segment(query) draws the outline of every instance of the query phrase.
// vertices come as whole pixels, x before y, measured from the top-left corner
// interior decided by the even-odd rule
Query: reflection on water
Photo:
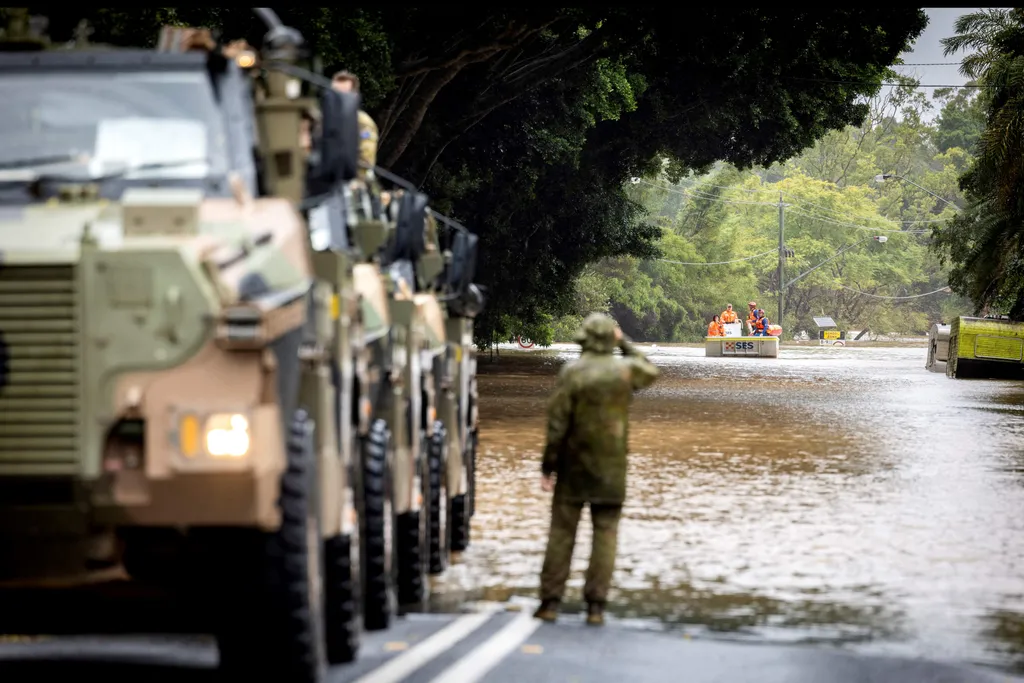
[[[1024,383],[952,380],[924,370],[925,349],[784,348],[780,359],[708,359],[702,349],[663,348],[650,355],[664,372],[658,383],[636,397],[631,430],[630,494],[621,528],[613,610],[621,616],[748,638],[858,642],[857,647],[936,658],[1012,664],[1024,648],[1024,417]],[[481,360],[481,450],[472,546],[436,587],[450,595],[505,599],[515,594],[534,597],[547,529],[549,497],[539,489],[539,461],[543,440],[545,402],[559,365],[577,354],[569,347],[503,355],[497,364]],[[589,529],[582,525],[567,599],[579,600],[590,541]]]

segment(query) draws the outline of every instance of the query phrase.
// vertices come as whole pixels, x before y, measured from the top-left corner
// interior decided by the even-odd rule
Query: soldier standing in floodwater
[[[614,320],[604,314],[590,314],[575,339],[583,347],[580,359],[562,368],[548,411],[547,441],[542,462],[542,486],[545,491],[554,491],[550,534],[540,580],[541,604],[534,616],[546,621],[555,621],[569,573],[577,529],[583,505],[589,503],[593,527],[593,544],[584,593],[588,606],[587,624],[603,625],[603,615],[615,563],[618,525],[625,496],[628,440],[628,414],[633,392],[651,385],[658,376],[658,370],[624,336]],[[625,356],[620,360],[612,354],[617,346]]]

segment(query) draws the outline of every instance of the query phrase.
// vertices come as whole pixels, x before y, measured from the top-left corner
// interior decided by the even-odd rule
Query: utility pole
[[[779,195],[778,212],[779,234],[778,257],[778,270],[777,274],[778,290],[778,315],[777,324],[783,325],[784,303],[784,259],[785,255],[784,248],[784,205],[782,192],[780,191]]]

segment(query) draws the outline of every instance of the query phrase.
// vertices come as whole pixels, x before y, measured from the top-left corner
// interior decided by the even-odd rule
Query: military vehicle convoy
[[[318,101],[322,120],[308,168],[300,142],[303,113],[316,106],[293,76],[303,40],[268,9],[255,9],[269,26],[260,54],[239,43],[220,47],[201,29],[165,29],[158,50],[51,48],[27,31],[26,13],[17,11],[0,50],[0,76],[8,114],[0,130],[0,412],[0,591],[59,581],[75,585],[107,577],[149,583],[206,608],[218,644],[223,672],[321,682],[327,665],[355,658],[361,629],[387,628],[396,607],[426,600],[426,574],[443,572],[449,552],[467,547],[473,502],[477,418],[472,321],[484,303],[474,275],[476,237],[461,228],[443,253],[426,197],[415,192],[382,193],[372,172],[359,163],[359,95],[324,89]],[[311,238],[316,215],[331,237],[325,245]]]

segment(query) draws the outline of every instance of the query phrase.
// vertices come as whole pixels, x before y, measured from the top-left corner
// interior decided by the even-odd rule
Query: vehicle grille
[[[53,474],[70,473],[76,469],[80,426],[79,384],[80,380],[76,283],[73,266],[24,267],[0,265],[0,472],[34,474]]]

